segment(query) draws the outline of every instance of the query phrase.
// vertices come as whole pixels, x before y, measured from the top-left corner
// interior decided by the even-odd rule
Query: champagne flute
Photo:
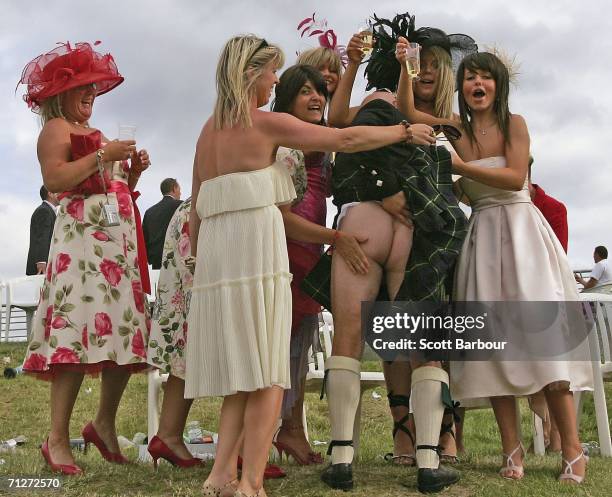
[[[118,140],[122,141],[125,140],[135,140],[137,127],[133,125],[123,124],[120,123],[118,126]]]
[[[373,30],[371,21],[368,17],[358,26],[358,32],[361,36],[362,42],[362,50],[363,54],[367,56],[371,53],[373,45]]]
[[[406,66],[409,76],[414,79],[418,79],[418,75],[420,71],[420,45],[411,41],[406,49]]]
[[[136,131],[137,127],[135,125],[119,123],[118,128],[118,141],[132,140],[136,141]],[[130,153],[130,159],[132,156]]]

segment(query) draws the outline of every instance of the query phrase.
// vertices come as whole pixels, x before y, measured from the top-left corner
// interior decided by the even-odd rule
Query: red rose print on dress
[[[190,239],[188,235],[182,235],[178,243],[178,249],[180,256],[184,258],[190,254],[191,247],[190,246]]]
[[[50,332],[52,321],[53,305],[47,307],[46,316],[44,319],[44,336],[45,340],[48,340],[50,336]]]
[[[58,347],[51,357],[50,361],[53,365],[53,363],[80,363],[79,358],[73,350],[66,347]]]
[[[107,313],[101,312],[95,314],[95,320],[96,336],[100,337],[112,334],[112,324],[111,319]]]
[[[189,222],[184,222],[181,229],[181,234],[189,236]]]
[[[51,325],[53,329],[64,329],[68,323],[67,322],[64,318],[60,316],[56,316],[52,321]]]
[[[103,259],[100,265],[100,270],[110,285],[115,286],[119,283],[123,274],[123,269],[116,263],[108,259]]]
[[[68,214],[76,220],[82,222],[84,219],[84,199],[73,199],[67,206],[66,210],[67,210]]]
[[[88,329],[86,324],[85,324],[82,330],[82,341],[81,339],[82,344],[85,349],[88,349]]]
[[[124,218],[129,218],[132,213],[132,203],[131,196],[126,193],[117,193],[118,208],[120,216]]]
[[[71,262],[71,258],[69,254],[63,253],[59,253],[56,258],[55,263],[55,274],[59,274],[67,270]]]
[[[29,371],[42,371],[46,369],[47,361],[46,357],[41,354],[34,353],[29,356],[23,365],[23,369]]]
[[[99,231],[97,231],[92,234],[92,235],[94,238],[100,241],[105,242],[109,240],[110,238],[108,235],[103,232]]]
[[[141,283],[139,280],[132,280],[132,290],[136,308],[139,312],[144,313],[144,296]]]
[[[50,282],[52,277],[52,261],[49,261],[46,271],[46,280]]]
[[[134,336],[132,340],[132,353],[142,358],[146,358],[146,351],[144,343],[143,335],[141,329],[139,328]]]

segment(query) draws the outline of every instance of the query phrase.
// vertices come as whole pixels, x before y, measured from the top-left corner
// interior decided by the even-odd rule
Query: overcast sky
[[[529,0],[501,1],[387,1],[173,0],[82,2],[62,0],[2,0],[0,20],[0,157],[3,165],[0,186],[0,276],[4,278],[24,275],[31,213],[40,202],[38,192],[42,180],[36,156],[36,141],[39,130],[38,120],[22,100],[23,88],[14,89],[25,64],[60,41],[103,41],[98,50],[112,53],[126,82],[96,101],[92,123],[110,137],[116,136],[118,122],[136,125],[138,146],[149,149],[152,165],[139,182],[141,212],[159,200],[159,182],[166,177],[176,177],[183,188],[184,198],[189,194],[194,145],[202,125],[211,112],[214,100],[214,73],[219,52],[226,39],[235,34],[253,32],[283,47],[289,67],[297,52],[315,44],[300,39],[296,27],[299,21],[316,11],[318,16],[326,18],[344,44],[366,16],[373,13],[386,18],[410,8],[418,26],[439,27],[449,33],[462,32],[473,36],[480,46],[497,45],[520,60],[519,86],[511,88],[511,111],[525,116],[530,132],[534,162],[533,177],[547,192],[566,204],[569,216],[569,256],[573,267],[591,267],[593,247],[602,243],[612,250],[612,174],[608,142],[612,137],[612,124],[607,122],[612,106],[609,57],[612,47],[612,7],[603,0],[589,2]],[[356,103],[364,96],[362,83],[352,93]]]

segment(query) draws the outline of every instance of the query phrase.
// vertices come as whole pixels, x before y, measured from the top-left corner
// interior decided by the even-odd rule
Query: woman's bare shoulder
[[[510,117],[510,124],[511,126],[515,126],[526,127],[526,121],[522,115],[516,114],[511,114]]]
[[[39,144],[51,141],[55,142],[60,141],[69,141],[69,138],[71,130],[71,126],[63,118],[55,118],[46,122],[42,128],[38,140]]]
[[[59,118],[53,118],[45,123],[42,128],[41,133],[50,134],[56,133],[60,132],[61,133],[69,131],[71,128],[69,123],[65,119]]]
[[[516,114],[511,114],[510,118],[509,127],[509,131],[511,135],[518,136],[524,136],[528,137],[529,135],[527,124],[525,120],[522,115]]]

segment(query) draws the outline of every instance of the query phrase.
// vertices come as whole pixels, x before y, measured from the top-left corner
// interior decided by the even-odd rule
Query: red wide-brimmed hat
[[[69,42],[60,43],[58,47],[47,53],[39,55],[25,66],[19,84],[27,84],[27,90],[23,98],[31,109],[37,111],[44,100],[67,90],[92,83],[96,84],[97,95],[104,94],[122,83],[124,79],[119,73],[113,58],[110,54],[103,55],[95,51],[89,43],[85,42],[76,43],[73,48]],[[97,41],[94,46],[101,42]]]

